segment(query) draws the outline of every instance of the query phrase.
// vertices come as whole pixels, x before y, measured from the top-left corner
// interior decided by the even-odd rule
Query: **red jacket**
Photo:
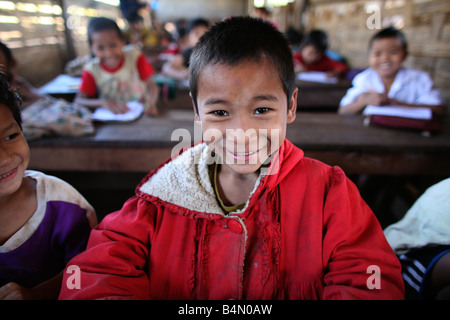
[[[340,168],[328,166],[318,161],[303,157],[303,152],[286,140],[280,149],[280,169],[275,174],[267,175],[260,180],[242,213],[223,214],[217,205],[206,168],[203,143],[184,152],[176,159],[150,173],[138,187],[136,196],[128,200],[120,211],[110,214],[92,231],[86,251],[78,255],[68,264],[80,267],[80,289],[69,289],[65,283],[73,281],[72,272],[65,272],[60,299],[319,299],[402,299],[404,292],[399,262],[387,242],[376,218],[361,198],[355,185],[348,180]],[[375,282],[374,277],[378,277],[380,288],[369,289]],[[371,274],[373,265],[378,266],[379,274]],[[197,161],[195,167],[185,159]]]

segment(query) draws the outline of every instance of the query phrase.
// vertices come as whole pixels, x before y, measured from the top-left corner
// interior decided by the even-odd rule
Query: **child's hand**
[[[149,95],[147,95],[138,101],[144,104],[144,114],[151,116],[157,116],[158,114],[158,110],[155,103],[150,99]]]
[[[335,71],[330,71],[326,72],[326,77],[329,78],[337,78],[341,77],[341,72],[334,70]]]
[[[386,94],[384,93],[380,93],[382,94],[372,91],[368,92],[366,92],[360,95],[358,99],[361,102],[365,105],[372,105],[379,106],[387,104],[389,100],[388,99]]]
[[[10,282],[0,288],[0,300],[29,300],[35,298],[36,298],[32,290],[28,288],[23,287],[14,282]]]
[[[389,105],[398,106],[408,106],[408,104],[401,102],[398,101],[394,99],[388,99],[388,103]]]
[[[109,110],[115,114],[122,114],[128,112],[129,110],[125,102],[118,102],[117,100],[113,99],[104,99],[101,104],[101,108],[102,107]]]
[[[157,116],[158,114],[158,110],[156,106],[154,105],[150,105],[149,107],[145,109],[144,113],[147,115],[152,116]]]
[[[307,71],[305,67],[303,67],[303,65],[299,63],[298,63],[294,65],[294,69],[295,73],[303,72]]]
[[[149,77],[146,82],[147,89],[147,93],[139,100],[144,104],[144,112],[146,115],[153,116],[157,116],[158,114],[157,104],[159,93],[159,88],[152,79],[153,78]]]

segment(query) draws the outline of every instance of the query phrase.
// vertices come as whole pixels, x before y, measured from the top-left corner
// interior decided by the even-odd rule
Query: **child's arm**
[[[171,60],[165,63],[162,70],[164,74],[168,76],[177,80],[188,80],[189,76],[189,72],[188,70],[184,65],[184,57],[180,54],[178,55],[177,55]]]
[[[104,218],[96,228],[92,230],[86,250],[77,255],[69,261],[67,265],[74,265],[80,267],[79,279],[81,279],[81,288],[76,290],[68,288],[66,284],[68,279],[73,274],[65,272],[61,288],[59,299],[81,299],[85,300],[96,299],[149,299],[149,279],[146,266],[149,262],[150,239],[153,235],[153,219],[157,209],[135,197],[128,200],[120,211],[110,214]]]
[[[325,63],[324,61],[324,63],[328,71],[326,73],[328,77],[331,77],[344,78],[348,71],[348,68],[346,64],[342,63],[343,62],[336,61],[326,56],[324,56]]]
[[[61,271],[59,274],[48,280],[32,288],[27,288],[19,285],[19,284],[12,282],[9,283],[0,288],[0,299],[3,300],[57,300],[61,286],[63,274]]]
[[[145,114],[152,116],[156,116],[158,114],[157,103],[159,96],[159,88],[151,76],[149,77],[148,77],[146,81],[147,93],[145,96]]]
[[[325,286],[322,299],[342,299],[346,300],[353,299],[371,300],[380,299],[404,299],[404,287],[401,272],[401,266],[399,261],[386,239],[376,217],[366,203],[362,199],[356,186],[348,179],[340,168],[333,167],[332,186],[328,189],[323,214],[324,223],[323,230],[326,230],[323,240],[323,254],[326,264],[324,278]]]
[[[17,87],[19,93],[23,100],[23,106],[25,107],[29,105],[39,99],[45,96],[45,95],[41,93],[35,88],[27,81],[21,77],[17,77],[19,78],[13,80],[13,82]]]
[[[295,73],[304,72],[308,71],[307,70],[301,63],[298,62],[294,64],[294,69]]]
[[[84,106],[90,109],[95,109],[99,107],[107,109],[116,114],[121,114],[130,111],[124,102],[119,102],[113,99],[106,99],[90,98],[85,94],[79,91],[75,98],[74,103]]]
[[[362,112],[364,108],[368,105],[374,105],[379,106],[387,103],[388,101],[386,94],[382,94],[372,91],[368,91],[370,92],[365,92],[359,95],[354,102],[341,106],[338,111],[338,114],[358,114]]]
[[[74,100],[75,104],[81,105],[90,109],[95,109],[99,107],[109,110],[114,113],[119,114],[128,112],[129,110],[125,103],[120,103],[114,99],[104,99],[94,98],[97,94],[97,85],[93,76],[85,69],[82,73],[81,80],[81,84],[78,92]]]

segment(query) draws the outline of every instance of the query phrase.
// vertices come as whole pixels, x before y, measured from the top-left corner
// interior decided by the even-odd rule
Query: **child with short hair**
[[[113,20],[98,16],[90,21],[88,27],[88,39],[91,51],[97,58],[85,65],[82,75],[82,81],[75,102],[88,107],[94,108],[100,106],[115,113],[125,113],[128,109],[125,103],[135,100],[144,103],[144,112],[149,115],[157,115],[158,111],[156,105],[159,94],[159,90],[152,77],[154,70],[141,51],[131,45],[127,46],[121,30]]]
[[[30,157],[29,148],[21,130],[21,119],[18,96],[12,91],[4,74],[0,72],[0,267],[0,299],[57,299],[61,285],[62,272],[68,261],[85,249],[90,232],[97,222],[95,212],[88,202],[71,186],[60,179],[27,169]]]
[[[304,38],[301,46],[301,50],[293,55],[296,72],[315,71],[327,73],[327,77],[343,77],[348,71],[348,67],[343,63],[332,59],[327,56],[326,52],[328,48],[328,36],[323,30],[312,30]]]
[[[0,41],[0,72],[3,72],[13,89],[17,91],[21,95],[22,102],[21,106],[25,108],[30,105],[42,98],[43,98],[43,95],[27,81],[22,77],[21,77],[14,72],[17,62],[12,53],[9,47],[4,43]]]
[[[422,71],[404,68],[403,63],[408,55],[406,38],[402,32],[392,27],[388,27],[380,31],[373,36],[369,43],[369,63],[370,67],[357,75],[353,78],[352,86],[341,100],[338,114],[360,114],[367,105],[391,105],[413,107],[426,107],[438,114],[445,112],[440,95],[439,91],[433,87],[433,82],[428,74]]]
[[[143,17],[137,12],[133,12],[128,16],[126,18],[128,23],[128,27],[124,32],[125,37],[128,43],[135,45],[139,48],[155,46],[159,44],[159,38],[157,32],[151,28],[148,28],[144,23]]]
[[[178,54],[173,57],[163,65],[162,70],[164,74],[176,80],[181,81],[189,79],[189,70],[190,58],[193,48],[203,34],[208,30],[209,26],[209,22],[202,18],[196,18],[191,20],[190,20],[186,28],[187,35],[188,39],[188,44],[187,48],[183,50],[180,54]]]
[[[87,250],[69,262],[80,267],[81,288],[73,291],[63,285],[60,299],[373,299],[403,299],[403,286],[399,262],[386,240],[375,216],[361,198],[355,186],[338,167],[332,167],[304,156],[303,152],[286,139],[286,125],[296,118],[297,92],[291,51],[284,36],[269,23],[249,17],[228,18],[213,26],[202,38],[193,50],[190,68],[190,87],[196,118],[201,124],[204,141],[185,150],[150,173],[136,189],[136,195],[127,201],[121,210],[107,216],[91,234]]]

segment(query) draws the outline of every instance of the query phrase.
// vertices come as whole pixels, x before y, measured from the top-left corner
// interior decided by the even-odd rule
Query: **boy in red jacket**
[[[318,30],[311,30],[305,37],[303,41],[301,50],[293,55],[294,65],[295,72],[303,72],[312,71],[325,72],[328,77],[344,77],[348,71],[348,68],[346,64],[332,59],[327,55],[328,43],[328,36],[324,31]]]
[[[190,88],[196,116],[202,125],[204,141],[188,149],[150,173],[136,189],[136,196],[128,200],[120,211],[108,215],[91,234],[87,250],[69,262],[60,295],[61,299],[400,299],[405,295],[399,262],[386,240],[376,218],[361,198],[354,184],[349,181],[340,168],[328,166],[318,161],[304,157],[302,151],[286,140],[286,125],[296,118],[297,92],[291,52],[283,36],[271,24],[249,17],[229,18],[213,26],[197,44],[191,57]]]

